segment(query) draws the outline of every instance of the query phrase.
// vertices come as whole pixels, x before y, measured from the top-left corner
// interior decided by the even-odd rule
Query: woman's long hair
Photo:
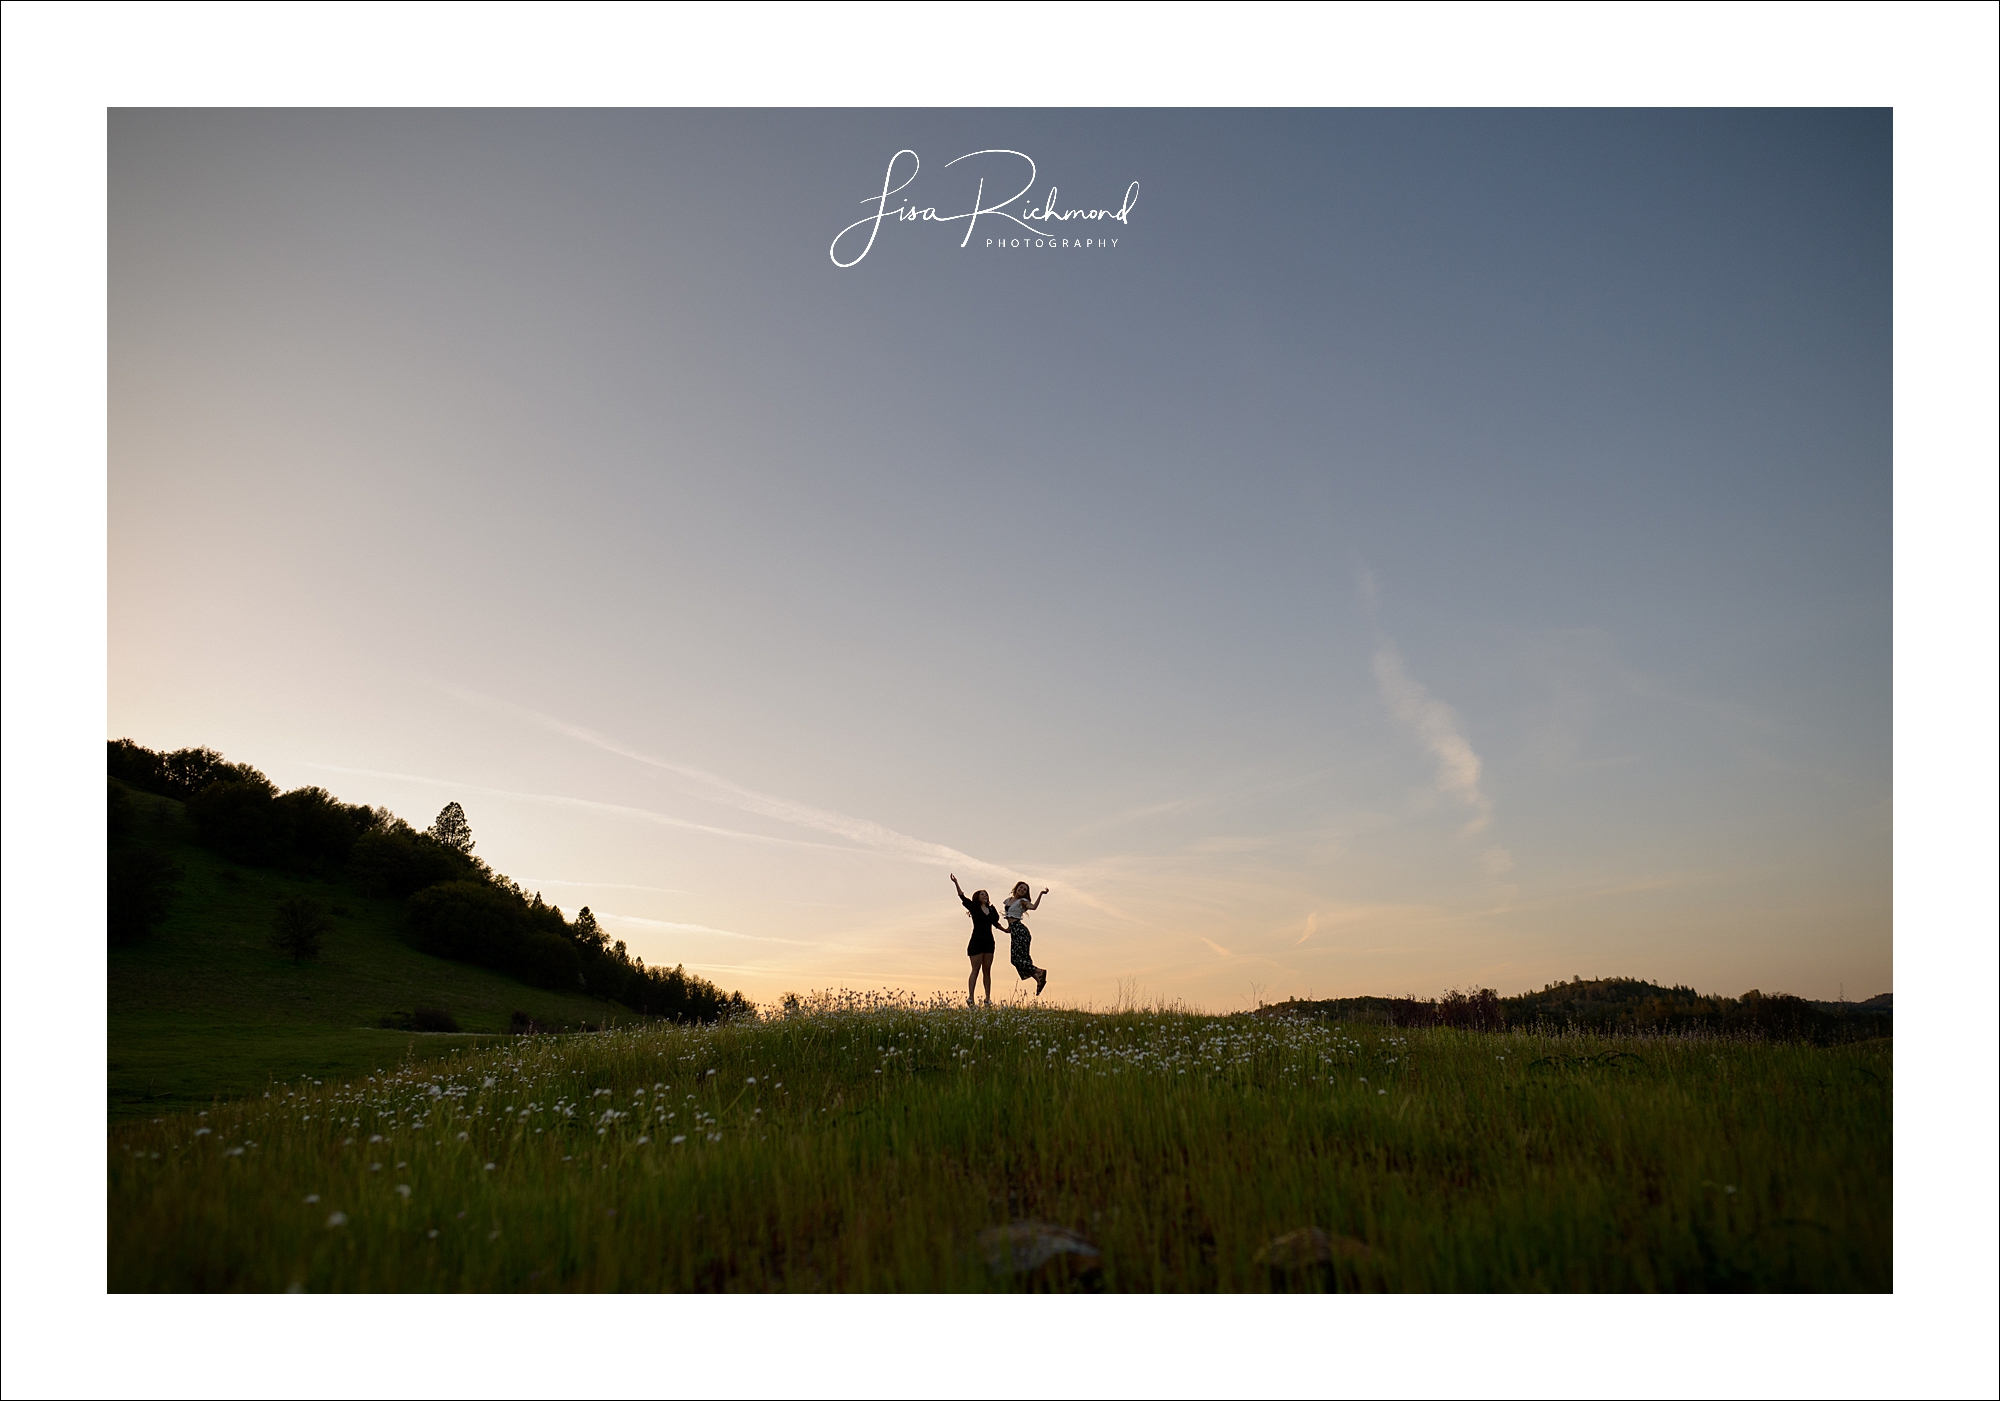
[[[984,889],[977,889],[971,897],[975,905],[988,909],[992,908],[992,903],[988,892]]]

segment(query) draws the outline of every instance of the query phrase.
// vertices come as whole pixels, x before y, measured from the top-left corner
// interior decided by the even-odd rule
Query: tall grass
[[[109,1286],[115,1290],[974,1290],[1024,1286],[990,1271],[976,1241],[992,1226],[1033,1219],[1074,1229],[1103,1252],[1095,1286],[1113,1290],[1252,1290],[1312,1286],[1424,1290],[1883,1290],[1890,1287],[1890,1051],[1886,1042],[1833,1048],[1696,1039],[1593,1038],[1367,1028],[1143,1010],[1101,1014],[1044,1007],[970,1009],[887,998],[819,999],[795,1016],[706,1028],[655,1027],[571,1037],[533,1037],[347,1084],[276,1084],[262,1097],[111,1132]],[[1274,1275],[1256,1256],[1272,1238],[1308,1226],[1345,1238],[1353,1267],[1300,1280]]]

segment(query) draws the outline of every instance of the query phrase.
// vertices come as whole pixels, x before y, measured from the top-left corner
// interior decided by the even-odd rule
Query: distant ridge
[[[1820,1002],[1753,989],[1736,998],[1698,992],[1686,985],[1667,986],[1633,978],[1577,979],[1504,998],[1491,989],[1450,992],[1435,998],[1369,996],[1321,1000],[1292,999],[1259,1007],[1254,1015],[1308,1017],[1313,1019],[1405,1026],[1450,1026],[1476,1030],[1542,1027],[1588,1030],[1671,1032],[1703,1030],[1825,1042],[1867,1039],[1892,1035],[1892,995],[1885,992],[1860,1003]]]

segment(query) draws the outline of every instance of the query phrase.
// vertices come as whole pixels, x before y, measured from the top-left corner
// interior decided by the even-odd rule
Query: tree
[[[332,921],[324,906],[312,898],[299,896],[286,899],[278,905],[274,919],[272,940],[275,947],[298,962],[319,956],[324,936],[331,930]]]
[[[179,867],[154,848],[121,846],[110,851],[107,863],[107,935],[112,944],[135,944],[151,934],[170,909],[176,884],[183,873]]]
[[[469,824],[462,807],[457,801],[450,801],[440,812],[428,831],[429,835],[445,846],[463,855],[470,856],[475,846]]]
[[[589,907],[585,906],[580,911],[573,924],[573,937],[580,943],[590,948],[601,951],[605,947],[606,936]]]

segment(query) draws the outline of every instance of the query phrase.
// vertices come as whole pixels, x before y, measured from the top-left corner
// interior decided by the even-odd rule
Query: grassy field
[[[505,1032],[514,1009],[550,1025],[612,1024],[631,1015],[592,999],[535,989],[501,975],[424,955],[403,940],[401,902],[360,897],[348,886],[236,866],[195,845],[180,802],[127,790],[140,840],[166,851],[183,872],[172,911],[153,939],[109,954],[109,1109],[113,1119],[144,1117],[262,1092],[274,1078],[356,1079],[413,1060],[455,1055]],[[333,909],[334,929],[319,960],[297,964],[270,948],[269,933],[276,904],[294,893],[314,896]],[[449,1009],[467,1036],[417,1035],[376,1029],[384,1017],[421,1005]]]
[[[439,1062],[401,1064],[346,1085],[297,1081],[230,1105],[114,1126],[110,1143],[110,1287],[114,1290],[976,1290],[1065,1287],[1117,1290],[1889,1290],[1891,1282],[1891,1049],[1886,1041],[1832,1048],[1692,1039],[1620,1039],[1387,1030],[1147,1011],[1101,1014],[1034,1006],[980,1010],[854,999],[777,1021],[507,1039]],[[1094,1248],[1025,1274],[988,1233],[1027,1221],[1065,1229]],[[1313,1269],[1273,1267],[1268,1243],[1311,1227],[1324,1232]]]

